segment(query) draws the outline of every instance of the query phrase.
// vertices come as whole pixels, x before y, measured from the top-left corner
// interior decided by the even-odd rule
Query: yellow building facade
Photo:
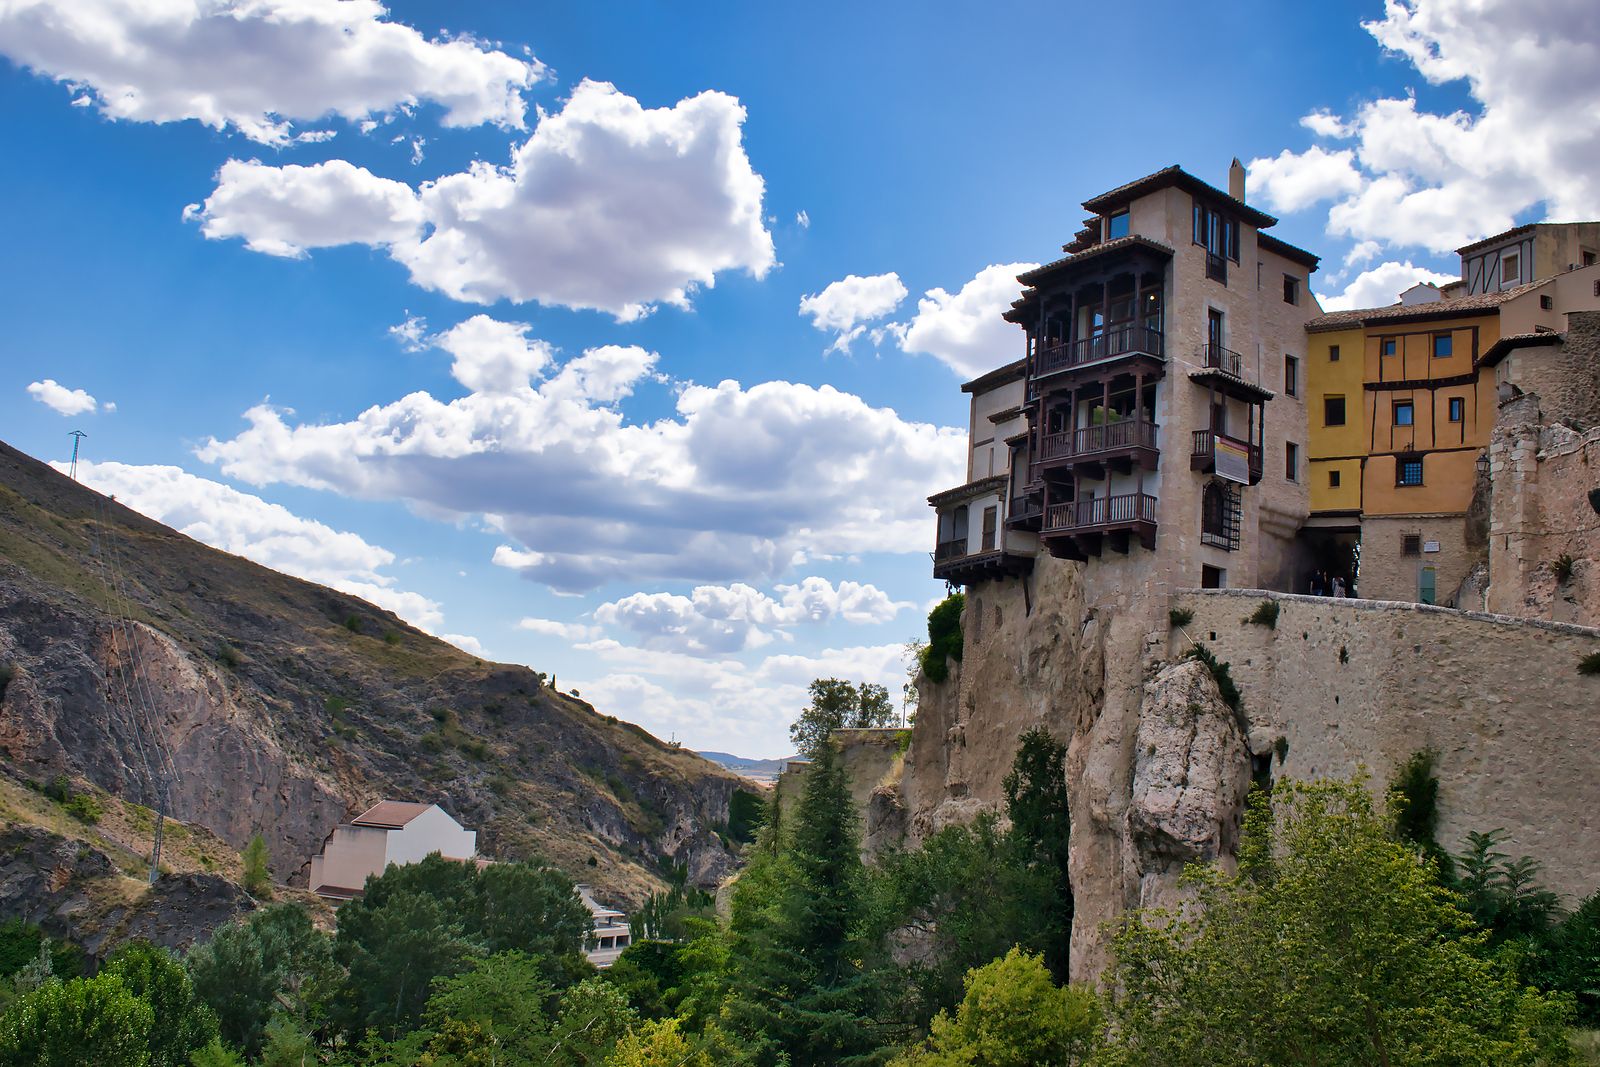
[[[1369,438],[1364,428],[1365,382],[1364,330],[1358,327],[1310,335],[1307,353],[1308,460],[1311,515],[1316,520],[1332,520],[1342,516],[1358,520],[1362,504],[1362,468],[1369,449]]]

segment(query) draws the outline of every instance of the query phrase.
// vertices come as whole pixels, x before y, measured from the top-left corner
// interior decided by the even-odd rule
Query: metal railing
[[[1207,277],[1226,285],[1228,278],[1228,261],[1226,257],[1217,253],[1207,250],[1205,264]]]
[[[1131,354],[1145,354],[1160,358],[1164,355],[1162,332],[1146,326],[1130,325],[1117,326],[1086,338],[1039,347],[1034,374],[1044,374]]]
[[[1237,378],[1244,379],[1244,357],[1239,353],[1217,344],[1209,343],[1201,346],[1199,355],[1203,368],[1220,370]]]
[[[1049,505],[1045,512],[1043,531],[1048,532],[1108,526],[1143,521],[1156,522],[1157,498],[1150,494],[1132,493]]]

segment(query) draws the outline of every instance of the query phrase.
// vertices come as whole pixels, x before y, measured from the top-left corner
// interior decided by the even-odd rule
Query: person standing
[[[1332,580],[1332,594],[1334,598],[1343,598],[1346,596],[1345,585],[1342,577],[1335,575]]]

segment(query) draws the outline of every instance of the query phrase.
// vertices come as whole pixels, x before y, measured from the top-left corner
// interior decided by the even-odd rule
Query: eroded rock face
[[[1176,880],[1187,863],[1210,861],[1233,854],[1245,798],[1251,785],[1249,753],[1235,713],[1222,700],[1206,666],[1194,660],[1184,660],[1160,669],[1147,683],[1138,718],[1131,794],[1127,812],[1127,844],[1130,851],[1129,868],[1139,873],[1138,905],[1163,906],[1175,903]]]

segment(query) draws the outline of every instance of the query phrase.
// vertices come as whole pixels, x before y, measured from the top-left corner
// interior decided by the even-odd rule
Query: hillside
[[[800,759],[798,755],[776,759],[761,759],[739,756],[727,753],[712,751],[700,751],[699,755],[719,765],[754,781],[766,784],[774,783],[790,760]]]
[[[108,586],[123,585],[135,646],[154,698],[158,731],[174,753],[179,775],[171,791],[171,812],[238,849],[257,831],[267,837],[275,879],[303,885],[310,858],[336,823],[381,797],[436,801],[478,833],[482,851],[503,858],[538,854],[627,903],[657,888],[668,865],[685,867],[692,883],[713,886],[735,861],[721,833],[734,791],[750,786],[735,774],[553,690],[529,668],[484,662],[355,597],[286,576],[197,542],[95,494],[39,462],[0,443],[0,680],[0,776],[0,784],[43,783],[65,772],[81,787],[147,806],[155,803],[138,748],[139,739],[116,668],[130,659]],[[29,821],[17,804],[6,808],[7,826]],[[107,531],[102,513],[114,529],[110,554],[96,551]],[[122,566],[108,573],[100,562],[107,554]]]

